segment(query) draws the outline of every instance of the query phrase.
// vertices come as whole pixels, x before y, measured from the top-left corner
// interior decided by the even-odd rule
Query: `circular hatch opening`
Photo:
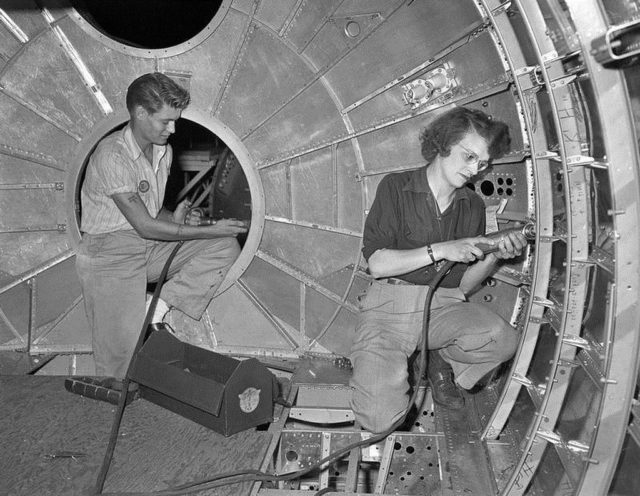
[[[218,220],[224,218],[232,218],[251,222],[252,205],[250,188],[246,176],[238,158],[222,139],[204,126],[182,117],[176,123],[176,131],[169,141],[173,149],[173,160],[164,198],[164,207],[173,211],[178,203],[184,199],[189,199],[195,207],[201,208],[205,216]],[[75,204],[77,225],[80,226],[81,212],[82,207],[80,196],[86,168],[94,146],[86,157],[81,169],[75,190],[76,194]],[[116,130],[124,128],[125,122],[109,130],[106,134],[96,140],[96,144],[105,136]],[[246,243],[247,233],[237,237],[242,247]]]
[[[131,47],[146,49],[160,49],[176,46],[196,36],[209,24],[220,8],[223,0],[72,0],[72,4],[82,17],[98,31],[114,40]]]
[[[205,209],[214,218],[234,218],[250,221],[249,231],[238,239],[242,246],[242,251],[219,290],[219,294],[230,287],[248,267],[257,251],[264,227],[264,193],[259,175],[252,158],[239,137],[220,121],[196,108],[187,107],[177,122],[176,131],[169,141],[174,149],[174,156],[170,180],[163,205],[170,209],[179,199],[180,195],[190,198],[195,195],[200,207]],[[80,240],[80,218],[81,214],[80,193],[90,155],[101,140],[116,129],[121,128],[128,122],[129,114],[125,109],[119,109],[95,125],[79,145],[68,170],[66,181],[66,197],[68,228],[72,243],[77,246]],[[205,162],[212,166],[205,172]]]

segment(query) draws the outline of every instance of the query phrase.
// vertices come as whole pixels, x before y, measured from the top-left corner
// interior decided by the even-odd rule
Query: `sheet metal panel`
[[[424,164],[424,160],[421,155],[420,149],[419,134],[422,128],[437,115],[428,114],[427,116],[416,117],[394,125],[362,135],[358,138],[366,173],[382,171],[386,172],[405,169],[409,167],[415,168]]]
[[[44,183],[41,188],[36,187],[38,183],[30,183],[35,187],[29,187],[29,182],[21,186],[11,186],[21,189],[11,189],[1,190],[0,209],[7,212],[9,208],[15,209],[16,215],[9,217],[3,217],[0,221],[0,232],[6,232],[36,229],[43,227],[44,229],[57,231],[57,226],[65,224],[65,219],[59,215],[64,212],[61,204],[64,200],[64,191],[62,186],[56,188],[56,184],[64,184],[60,183]]]
[[[314,278],[320,278],[338,270],[349,264],[356,263],[360,244],[360,239],[356,237],[322,230],[267,221],[264,230],[261,248],[265,251],[290,264]]]
[[[599,404],[602,398],[602,391],[601,384],[595,384],[590,376],[580,367],[573,370],[565,402],[562,407],[556,431],[561,435],[563,439],[577,441],[586,446],[591,446],[597,427],[599,411],[595,406]],[[563,463],[571,480],[577,486],[581,475],[590,464],[586,453],[575,452],[572,456],[570,452],[565,453]]]
[[[29,313],[24,311],[25,308],[29,308],[30,288],[27,283],[23,283],[0,295],[0,309],[2,313],[0,315],[0,344],[7,344],[13,342],[17,342],[19,347],[26,348],[26,336],[28,331],[29,321]]]
[[[322,80],[318,80],[312,83],[301,92],[292,92],[286,102],[280,102],[281,106],[273,110],[278,112],[267,115],[268,119],[261,122],[253,133],[242,138],[246,145],[252,149],[255,159],[258,163],[265,162],[275,162],[291,156],[295,157],[321,147],[328,146],[331,141],[346,134],[345,125],[336,107],[336,102]],[[292,74],[286,77],[293,79],[295,75]],[[303,85],[304,81],[298,81],[299,85]]]
[[[591,236],[593,245],[599,249],[603,250],[613,257],[615,250],[615,240],[616,234],[614,228],[614,214],[611,183],[607,169],[595,169],[591,171],[591,213],[593,220],[591,228]]]
[[[293,46],[297,53],[301,53],[314,39],[318,32],[341,4],[341,0],[327,0],[321,3],[304,0],[298,3],[292,13],[293,17],[289,17],[289,22],[282,29],[280,34],[289,43]]]
[[[359,2],[362,4],[351,6],[356,2],[342,2],[339,9],[331,15],[315,35],[312,43],[305,46],[302,55],[306,58],[319,70],[324,71],[329,69],[344,56],[367,38],[384,20],[385,12],[389,9],[389,5],[376,7],[372,2]],[[345,9],[354,9],[345,12]],[[342,15],[339,11],[343,11]]]
[[[276,267],[258,258],[254,258],[242,276],[242,280],[258,299],[269,313],[293,328],[298,328],[300,320],[300,283],[291,276],[281,271]]]
[[[355,315],[349,308],[337,308],[333,305],[333,312],[328,319],[319,322],[322,326],[318,335],[313,338],[312,344],[316,342],[337,354],[345,356],[349,355],[355,332]],[[357,307],[357,297],[369,286],[369,279],[363,275],[360,270],[354,274],[353,267],[347,267],[327,278],[322,281],[326,286],[343,295],[342,287],[348,286],[348,292],[346,296],[346,301]],[[315,299],[314,292],[309,292],[308,308],[315,308]]]
[[[61,238],[57,227],[66,223],[63,206],[64,198],[64,174],[60,171],[9,155],[0,156],[0,175],[3,179],[3,183],[0,187],[0,211],[4,212],[15,211],[14,215],[4,215],[0,221],[0,230],[5,238],[15,236],[8,233],[23,233],[30,230],[48,229],[35,234],[47,239]],[[22,272],[26,268],[24,264],[42,257],[42,251],[49,252],[42,247],[15,242],[1,249],[3,264],[2,270],[8,276]]]
[[[109,47],[101,42],[101,38],[105,40],[109,38],[100,34],[77,13],[73,10],[69,10],[57,23],[69,40],[106,98],[114,109],[120,109],[125,108],[125,97],[128,84],[141,74],[155,70],[155,64],[153,58],[136,57],[133,53],[125,54]],[[97,39],[90,35],[92,32],[96,35]]]
[[[337,145],[335,155],[335,161],[337,166],[336,213],[337,226],[355,231],[361,232],[364,220],[364,213],[362,179],[359,173],[358,152],[360,149],[356,143],[346,142]]]
[[[431,70],[441,66],[445,63],[449,65],[459,86],[452,90],[452,94],[475,94],[493,86],[497,82],[503,80],[504,70],[503,63],[496,53],[493,41],[487,32],[482,32],[476,36],[469,39],[465,38],[463,44],[452,51],[443,55],[441,59],[436,60],[423,71],[406,79],[411,80],[422,77]],[[354,123],[367,122],[373,114],[382,113],[410,112],[411,108],[405,105],[402,99],[403,90],[401,84],[390,88],[384,93],[363,104],[349,113]],[[503,101],[507,106],[496,105],[495,109],[487,108],[482,109],[491,114],[497,113],[496,118],[512,120],[515,116],[510,110],[513,106],[513,97],[509,95]],[[436,56],[442,47],[438,46],[438,50],[432,49],[425,50],[424,59],[415,65],[423,64],[432,57]],[[454,36],[458,32],[452,30],[448,37]],[[478,57],[477,53],[483,53],[483,57]]]
[[[218,348],[225,350],[251,350],[257,354],[276,354],[280,352],[287,353],[299,346],[302,347],[307,341],[306,337],[298,332],[297,326],[288,325],[279,318],[282,313],[271,313],[272,309],[278,311],[282,308],[277,305],[269,307],[270,300],[261,297],[256,303],[256,297],[263,294],[251,292],[253,288],[245,287],[243,279],[239,284],[234,285],[214,300],[208,309],[208,318],[204,319],[207,329],[210,329],[210,344],[206,347]],[[195,325],[186,323],[183,328],[189,332]],[[176,312],[176,317],[185,319],[180,313]],[[237,310],[242,307],[242,311]]]
[[[248,20],[231,9],[224,17],[224,21],[201,42],[192,46],[186,45],[183,53],[162,59],[157,62],[159,70],[178,74],[182,73],[191,76],[197,72],[199,77],[189,77],[189,87],[192,97],[190,107],[200,109],[204,112],[214,115],[227,91],[235,92],[235,88],[230,89],[229,73],[236,63],[235,58],[242,45],[244,33],[248,25]],[[252,102],[253,106],[260,101],[261,95],[253,95],[257,98]],[[244,112],[242,117],[248,119],[251,112]]]
[[[348,309],[342,312],[340,307],[336,303],[310,288],[306,288],[305,323],[305,335],[314,340],[322,340],[326,343],[331,341],[326,334],[329,326],[339,326],[341,330],[342,340],[331,345],[331,350],[340,349],[342,355],[347,356],[350,350],[350,346],[353,338],[354,323],[356,317],[353,312]],[[356,297],[359,291],[366,286],[367,281],[358,278],[359,284],[353,284],[354,272],[353,267],[347,267],[324,278],[320,282],[334,293],[347,296],[347,300],[355,307],[357,303]],[[335,320],[339,312],[342,318],[337,323]],[[335,336],[336,329],[329,336]]]
[[[21,48],[23,44],[4,24],[0,24],[0,62],[1,60],[0,70],[2,69],[9,59],[15,55]]]
[[[443,48],[443,40],[448,40],[454,33],[462,31],[469,24],[478,19],[477,11],[464,0],[455,0],[435,5],[429,2],[394,2],[388,6],[384,22],[328,72],[326,77],[339,100],[346,106],[356,101],[428,59],[431,54]],[[364,73],[368,77],[360,77]]]
[[[603,311],[603,303],[607,309],[611,302],[611,278],[609,273],[600,267],[596,266],[592,271],[590,283],[590,297],[586,304],[585,309],[584,326],[583,335],[588,338],[590,342],[599,345],[597,351],[599,352],[597,356],[601,369],[605,370],[605,357],[604,350],[610,337],[607,327],[607,312]]]
[[[0,112],[11,125],[7,126],[0,126],[0,154],[16,156],[33,162],[37,165],[36,169],[40,169],[40,164],[64,171],[68,165],[64,160],[75,144],[75,140],[54,124],[43,120],[40,116],[5,93],[0,93]]]
[[[227,91],[219,109],[217,116],[233,129],[240,136],[246,134],[276,110],[280,109],[301,86],[312,78],[313,74],[301,58],[279,39],[277,35],[261,26],[251,25],[238,58],[234,63],[233,72],[228,83],[231,89]],[[246,112],[247,105],[250,105],[251,112]]]
[[[28,232],[30,233],[20,232],[3,236],[8,239],[3,242],[0,251],[0,256],[3,261],[2,266],[2,270],[14,277],[35,266],[41,265],[52,258],[65,252],[71,248],[71,244],[67,235],[57,231]]]
[[[232,8],[237,10],[247,15],[251,15],[254,11],[257,3],[255,0],[233,0],[232,4]]]
[[[549,444],[545,447],[538,470],[539,476],[535,478],[527,489],[526,495],[531,496],[561,496],[572,495],[576,492],[574,487],[563,472],[558,470],[558,467],[562,465],[562,461],[553,446]]]
[[[291,180],[290,175],[290,170],[292,161],[288,161],[266,168],[260,170],[260,176],[265,193],[265,214],[278,217],[288,218],[292,218]]]
[[[21,31],[29,38],[33,38],[44,29],[46,28],[47,24],[44,18],[40,13],[40,4],[34,0],[3,0],[0,8],[4,9],[15,24],[19,26]],[[39,15],[32,15],[35,13]]]
[[[260,171],[265,191],[266,205],[266,215],[282,218],[294,222],[312,223],[360,233],[362,224],[361,188],[351,143],[344,143],[339,146],[304,155],[288,162],[265,168]]]
[[[305,308],[304,331],[305,335],[310,339],[316,341],[320,340],[326,336],[325,329],[328,325],[333,323],[336,314],[340,309],[338,304],[310,288],[305,288]],[[344,327],[344,336],[341,343],[329,343],[329,349],[334,350],[340,350],[340,354],[344,356],[348,356],[350,351],[350,346],[353,340],[353,325],[355,318],[354,312],[347,312],[352,315],[346,315],[346,322],[342,323]],[[328,339],[326,337],[323,342],[328,343]]]
[[[293,14],[295,5],[299,3],[298,0],[281,0],[277,2],[260,2],[257,8],[255,16],[257,20],[263,23],[276,32],[283,28],[286,21],[290,19]],[[234,5],[235,8],[238,3],[237,1]]]
[[[0,148],[1,159],[0,164],[0,175],[3,179],[2,185],[21,185],[38,184],[51,184],[59,182],[64,185],[64,175],[63,171],[51,168],[51,167],[19,157],[10,155],[12,150]],[[63,167],[64,163],[60,163],[55,166]],[[3,150],[7,153],[2,153]]]
[[[2,74],[3,91],[10,95],[19,99],[63,131],[79,141],[81,136],[88,131],[97,120],[101,118],[101,113],[79,73],[67,54],[61,47],[58,39],[52,31],[44,31],[26,45],[20,56],[20,64],[14,64]]]
[[[336,178],[337,170],[334,174],[331,149],[324,149],[305,155],[292,161],[289,170],[291,182],[292,219],[324,224],[334,225],[333,220],[336,216]]]
[[[335,317],[324,322],[321,333],[312,340],[311,345],[317,343],[326,349],[339,355],[348,357],[350,353],[351,348],[355,335],[354,316],[353,312],[343,308],[339,308]]]

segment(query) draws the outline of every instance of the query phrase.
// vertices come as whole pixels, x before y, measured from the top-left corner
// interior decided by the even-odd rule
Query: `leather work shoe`
[[[458,410],[464,408],[464,398],[453,378],[453,371],[450,365],[441,356],[438,350],[429,351],[428,364],[428,377],[432,392],[434,402],[444,407],[454,410]]]
[[[152,333],[152,332],[161,331],[163,330],[175,335],[175,331],[168,323],[160,322],[156,322],[154,323],[150,323],[147,330],[148,335]]]
[[[169,324],[162,322],[158,322],[154,323],[150,323],[147,328],[145,336],[145,340],[149,338],[149,336],[155,332],[160,331],[165,331],[175,336],[175,331]]]

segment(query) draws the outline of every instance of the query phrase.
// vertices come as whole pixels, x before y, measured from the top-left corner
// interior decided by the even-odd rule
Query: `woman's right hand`
[[[496,245],[496,241],[486,237],[478,237],[466,238],[436,243],[432,244],[432,249],[437,260],[445,260],[457,262],[469,263],[483,259],[485,255],[481,248],[476,245],[481,245],[479,244],[492,246]]]

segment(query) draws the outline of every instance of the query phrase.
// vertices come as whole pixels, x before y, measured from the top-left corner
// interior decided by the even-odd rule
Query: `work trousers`
[[[409,402],[408,359],[422,344],[424,306],[429,287],[419,285],[394,285],[374,280],[359,298],[360,312],[350,358],[353,365],[351,405],[357,422],[371,432],[381,432],[389,428],[404,414]],[[434,293],[429,316],[428,349],[439,351],[444,360],[451,364],[456,382],[462,388],[471,389],[481,377],[514,355],[520,334],[507,322],[486,306],[468,302],[459,288],[440,288]]]
[[[76,267],[82,287],[86,314],[92,332],[93,350],[97,375],[124,378],[140,333],[145,316],[146,288],[148,283],[157,281],[167,260],[177,243],[142,239],[135,231],[120,231],[113,233],[93,235],[84,233],[76,258]],[[239,244],[234,237],[185,241],[173,259],[160,295],[169,305],[178,309],[194,319],[199,319],[240,252]]]

